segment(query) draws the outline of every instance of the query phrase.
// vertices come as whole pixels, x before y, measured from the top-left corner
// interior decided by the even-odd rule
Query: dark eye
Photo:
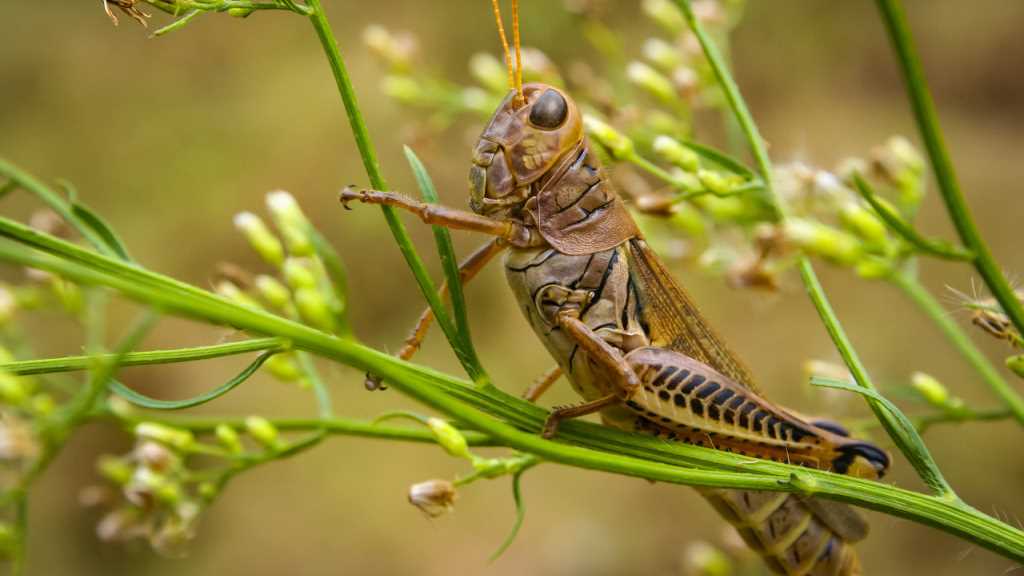
[[[544,129],[554,129],[561,125],[564,121],[567,115],[567,104],[563,96],[553,89],[548,88],[534,103],[529,118],[531,124]]]

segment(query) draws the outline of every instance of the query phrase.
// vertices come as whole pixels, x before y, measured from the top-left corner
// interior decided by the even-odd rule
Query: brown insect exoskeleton
[[[390,192],[345,189],[340,200],[389,205],[412,211],[426,223],[487,234],[496,237],[462,264],[462,281],[468,281],[497,254],[507,249],[504,263],[508,282],[526,318],[558,364],[525,393],[532,402],[563,374],[586,402],[551,412],[543,432],[548,438],[556,433],[559,421],[599,412],[606,425],[742,454],[868,478],[879,478],[889,466],[888,454],[870,443],[849,438],[845,430],[832,423],[810,421],[759,396],[747,369],[711,328],[687,293],[677,284],[643,238],[589,146],[578,107],[563,91],[543,84],[517,83],[490,120],[474,150],[469,180],[471,212],[427,204]],[[702,493],[776,572],[792,576],[860,574],[859,562],[851,544],[867,535],[867,525],[847,506],[784,493],[701,489]],[[400,354],[407,359],[417,349],[432,316],[426,311]]]

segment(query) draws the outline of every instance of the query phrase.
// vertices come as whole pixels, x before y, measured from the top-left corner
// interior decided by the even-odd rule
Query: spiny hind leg
[[[496,238],[481,246],[468,256],[459,266],[459,273],[460,283],[464,285],[474,278],[495,256],[507,248],[508,244],[500,239]],[[405,340],[401,348],[396,356],[404,360],[409,360],[419,349],[427,333],[434,318],[432,311],[428,306],[421,314],[414,327]],[[383,389],[380,377],[368,373],[364,382],[365,387],[369,390]],[[449,290],[447,280],[439,287],[439,292],[442,299],[446,297]]]
[[[546,242],[535,229],[518,222],[494,219],[471,212],[451,208],[439,205],[425,203],[397,193],[372,190],[357,190],[347,186],[339,195],[340,202],[347,208],[349,202],[356,201],[364,203],[390,206],[408,211],[420,218],[424,223],[441,226],[452,229],[474,231],[498,237],[517,247],[535,247],[544,245]]]
[[[578,308],[567,308],[558,312],[555,318],[557,326],[563,330],[587,355],[590,359],[604,368],[611,377],[612,382],[616,389],[612,394],[578,406],[556,409],[550,413],[544,428],[544,436],[550,438],[555,434],[560,421],[593,413],[629,398],[641,386],[640,381],[620,351],[611,345],[578,318]]]

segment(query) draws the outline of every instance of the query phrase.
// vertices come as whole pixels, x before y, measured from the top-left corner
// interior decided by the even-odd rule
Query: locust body
[[[748,371],[709,326],[688,295],[675,282],[648,246],[588,145],[577,106],[556,88],[536,84],[524,86],[521,103],[511,94],[498,109],[474,150],[470,179],[470,204],[475,214],[422,204],[391,193],[344,191],[342,199],[394,205],[413,210],[426,222],[493,234],[510,247],[504,262],[508,282],[524,315],[585,404],[553,411],[544,433],[553,435],[559,420],[596,412],[611,426],[748,455],[869,478],[880,478],[890,462],[886,453],[871,444],[849,438],[833,427],[816,425],[757,395]],[[775,571],[790,576],[846,576],[861,573],[852,543],[867,534],[865,522],[846,506],[787,494],[724,490],[700,491]]]

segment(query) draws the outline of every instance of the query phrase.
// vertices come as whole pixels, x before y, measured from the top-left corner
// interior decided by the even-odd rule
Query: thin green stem
[[[120,361],[120,366],[132,366],[189,362],[260,351],[283,351],[287,349],[287,341],[279,338],[257,338],[244,341],[207,346],[162,350],[131,352],[124,354]],[[0,364],[0,371],[18,375],[30,375],[88,370],[98,362],[110,361],[114,358],[114,354],[92,356],[82,355],[45,359],[14,361]]]
[[[894,210],[879,199],[869,184],[860,174],[854,173],[853,178],[856,189],[888,227],[920,252],[948,260],[971,261],[975,258],[973,253],[959,246],[953,245],[943,240],[928,238],[919,233]]]
[[[309,0],[308,5],[311,11],[309,16],[329,63],[345,108],[349,123],[366,172],[373,188],[384,191],[390,189],[382,173],[379,161],[339,48],[320,0]],[[443,304],[426,268],[394,207],[381,205],[382,212],[396,242],[416,280],[423,295],[430,306],[439,325],[445,334],[455,337],[457,331]]]
[[[938,527],[1017,560],[1024,560],[1024,533],[957,501],[920,494],[879,483],[773,462],[751,460],[729,453],[676,443],[668,443],[583,422],[566,422],[559,437],[568,444],[543,439],[537,433],[544,419],[544,410],[491,388],[475,388],[470,383],[421,366],[410,364],[362,345],[262,311],[246,307],[163,276],[94,253],[55,238],[38,239],[38,233],[19,229],[19,224],[0,218],[0,234],[19,236],[62,257],[58,258],[6,244],[0,244],[0,259],[52,272],[80,283],[108,286],[130,297],[187,316],[263,334],[275,334],[292,342],[295,347],[359,369],[379,374],[397,390],[492,438],[497,443],[557,463],[674,483],[712,487],[800,492],[846,501]]]
[[[983,380],[1006,405],[1017,421],[1024,426],[1024,400],[998,370],[973,343],[950,316],[948,312],[920,282],[912,272],[902,271],[891,276],[891,281],[907,295],[938,327],[959,352],[978,373]]]
[[[689,0],[675,0],[699,43],[747,140],[763,183],[769,207],[778,219],[785,220],[788,215],[788,208],[783,198],[775,192],[771,162],[763,139],[739,89],[716,46],[712,41],[693,12]],[[808,257],[802,254],[797,261],[801,276],[810,297],[824,325],[858,385],[872,392],[877,390],[834,311]],[[870,395],[864,395],[874,414],[883,424],[887,432],[921,477],[933,490],[951,497],[955,493],[942,476],[937,465],[925,446],[911,429],[906,431],[894,414]]]
[[[875,0],[904,76],[907,91],[916,121],[933,167],[939,189],[947,210],[964,246],[975,255],[974,266],[1019,333],[1024,334],[1024,307],[1018,299],[977,228],[958,182],[950,156],[945,144],[932,97],[925,78],[902,7],[898,0]]]
[[[74,212],[68,202],[57,193],[30,174],[0,157],[0,175],[5,176],[18,187],[34,195],[74,228],[91,244],[105,253],[110,254],[105,240],[90,227],[84,224]]]
[[[432,432],[421,427],[388,426],[371,421],[358,420],[333,416],[332,417],[296,419],[267,419],[273,426],[283,432],[313,431],[322,430],[332,435],[347,436],[426,443],[436,443],[436,437]],[[170,417],[160,414],[130,414],[126,416],[116,416],[108,412],[107,417],[132,425],[142,422],[154,422],[199,433],[211,433],[221,424],[236,428],[244,428],[245,419],[234,418]],[[499,445],[487,435],[473,430],[460,430],[470,446],[495,446]]]

